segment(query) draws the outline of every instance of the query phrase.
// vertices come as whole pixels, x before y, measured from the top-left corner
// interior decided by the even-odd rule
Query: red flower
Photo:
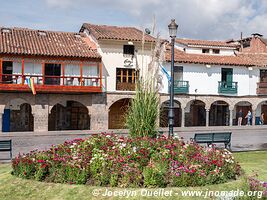
[[[45,161],[40,159],[41,160],[36,161],[39,163],[45,163]]]
[[[41,167],[42,168],[46,168],[47,165],[46,164],[42,164]]]

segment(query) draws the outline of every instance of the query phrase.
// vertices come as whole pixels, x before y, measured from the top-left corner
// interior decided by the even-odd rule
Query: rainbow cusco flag
[[[26,82],[32,91],[33,95],[36,95],[36,89],[35,91],[34,81],[32,77],[28,78],[26,78]]]

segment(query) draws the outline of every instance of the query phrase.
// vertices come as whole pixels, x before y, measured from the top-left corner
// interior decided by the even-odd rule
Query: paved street
[[[184,138],[184,140],[189,140],[193,137],[195,133],[230,131],[232,132],[232,150],[235,151],[258,150],[267,150],[267,126],[262,126],[250,127],[244,126],[242,127],[201,127],[179,128],[175,128],[175,133]],[[53,144],[57,144],[62,143],[67,140],[70,140],[76,138],[83,138],[88,137],[92,134],[97,132],[94,131],[62,131],[58,132],[42,132],[38,133],[28,132],[4,133],[0,133],[0,140],[12,139],[13,145],[13,157],[19,153],[26,153],[36,148],[43,150],[47,149]],[[2,158],[9,155],[7,153],[0,152],[0,158]],[[124,130],[116,131],[112,131],[119,134],[123,134],[127,131]],[[167,129],[164,129],[165,134],[167,134]]]

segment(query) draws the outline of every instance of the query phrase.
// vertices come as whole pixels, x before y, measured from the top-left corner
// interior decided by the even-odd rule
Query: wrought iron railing
[[[233,82],[219,81],[218,84],[218,92],[224,94],[237,94],[238,86],[238,82]]]

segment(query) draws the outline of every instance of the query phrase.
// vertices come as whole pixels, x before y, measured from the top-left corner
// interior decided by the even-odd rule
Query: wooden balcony
[[[257,86],[257,91],[256,91],[258,95],[267,95],[267,82],[261,82],[257,83],[258,87]]]
[[[218,93],[223,94],[237,94],[238,84],[237,82],[231,82],[219,81],[218,84]]]
[[[100,77],[91,77],[69,76],[52,76],[30,75],[26,75],[6,74],[2,74],[0,77],[0,91],[5,91],[20,92],[22,91],[27,92],[31,91],[25,80],[29,78],[33,78],[35,88],[37,93],[81,93],[98,92],[102,92],[101,82]]]
[[[121,82],[117,82],[116,85],[116,90],[127,91],[135,91],[135,83],[131,83]]]

